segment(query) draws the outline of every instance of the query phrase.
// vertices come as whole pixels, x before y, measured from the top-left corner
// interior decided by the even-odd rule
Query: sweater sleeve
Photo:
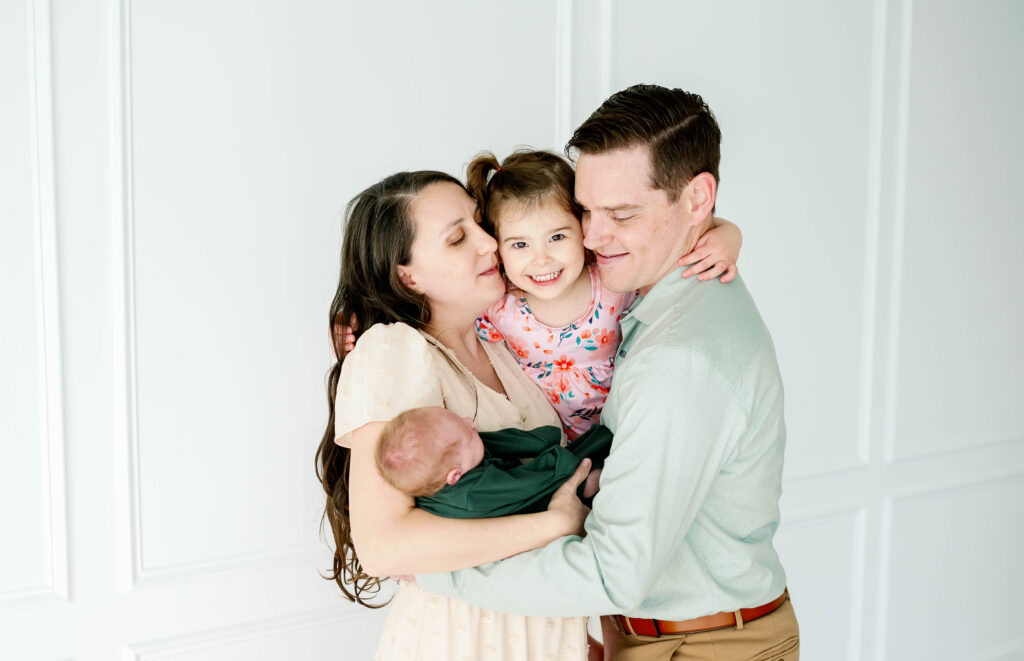
[[[434,364],[435,352],[419,332],[404,323],[374,325],[359,338],[354,350],[347,355],[343,364],[336,397],[335,438],[339,439],[369,422],[389,420],[405,410],[426,406],[444,406],[440,382]]]

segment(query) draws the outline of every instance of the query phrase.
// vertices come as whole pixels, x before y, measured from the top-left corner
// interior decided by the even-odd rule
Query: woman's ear
[[[413,278],[411,273],[407,266],[403,265],[397,265],[396,268],[397,273],[402,284],[417,293],[422,294],[422,293],[418,288],[414,279]]]

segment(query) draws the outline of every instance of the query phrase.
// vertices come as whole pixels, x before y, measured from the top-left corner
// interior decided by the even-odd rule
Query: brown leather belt
[[[632,618],[620,615],[611,616],[618,630],[623,634],[656,637],[679,634],[697,633],[733,627],[742,628],[743,624],[767,615],[779,608],[789,598],[787,589],[778,598],[761,606],[741,609],[735,612],[722,612],[683,621],[669,621],[639,618]]]

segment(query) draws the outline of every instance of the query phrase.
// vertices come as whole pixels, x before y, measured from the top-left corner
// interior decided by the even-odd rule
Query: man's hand
[[[548,512],[557,516],[560,536],[577,534],[584,535],[583,524],[590,510],[579,499],[576,492],[579,484],[586,479],[590,471],[591,463],[590,459],[583,459],[576,470],[553,494],[548,506]]]

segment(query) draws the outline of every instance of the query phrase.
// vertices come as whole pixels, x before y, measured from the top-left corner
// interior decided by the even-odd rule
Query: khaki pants
[[[737,660],[750,661],[799,661],[799,629],[792,603],[787,599],[780,607],[770,614],[748,623],[741,628],[736,627],[692,634],[666,635],[657,638],[637,635],[618,634],[614,659],[618,661],[697,661],[704,660],[727,661]]]

